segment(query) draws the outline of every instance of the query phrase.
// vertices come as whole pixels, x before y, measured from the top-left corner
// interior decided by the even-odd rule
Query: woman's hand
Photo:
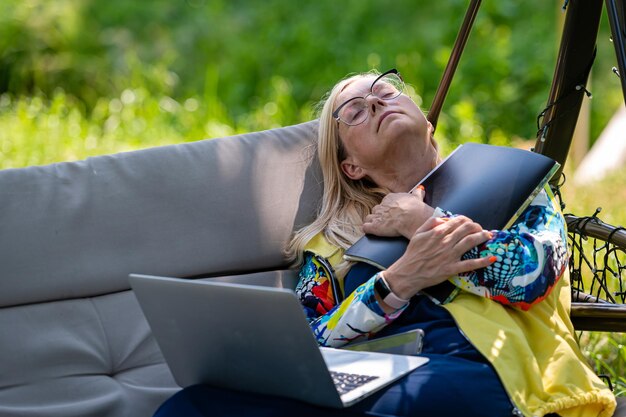
[[[461,260],[462,255],[472,248],[486,241],[491,237],[491,233],[482,229],[480,225],[463,216],[449,218],[429,218],[419,228],[410,239],[409,244],[403,256],[388,268],[384,273],[385,278],[395,295],[404,299],[408,299],[424,288],[438,284],[455,275],[466,272],[486,267],[496,261],[495,256],[475,259]]]
[[[426,220],[432,216],[434,209],[426,204],[423,200],[425,194],[422,188],[417,188],[411,193],[391,193],[384,197],[381,203],[373,208],[372,213],[366,217],[363,226],[364,233],[380,236],[403,236],[409,239],[414,235],[416,231]]]

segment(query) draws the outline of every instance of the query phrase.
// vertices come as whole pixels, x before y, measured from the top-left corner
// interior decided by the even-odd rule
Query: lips
[[[377,131],[379,130],[382,123],[385,118],[389,115],[399,113],[395,111],[386,111],[388,112],[384,112],[380,117],[378,121]]]

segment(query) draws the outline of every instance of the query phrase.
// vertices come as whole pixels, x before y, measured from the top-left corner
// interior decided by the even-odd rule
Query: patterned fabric
[[[456,285],[470,292],[493,299],[501,303],[526,309],[545,298],[561,276],[566,267],[566,234],[564,220],[552,195],[543,190],[508,231],[495,231],[492,239],[464,255],[470,257],[496,255],[497,262],[488,267],[465,276],[450,278]],[[330,272],[312,254],[307,253],[296,291],[302,302],[319,345],[338,347],[357,339],[369,337],[380,330],[402,313],[404,307],[387,316],[375,299],[374,276],[360,286],[341,303],[337,305],[330,290]]]
[[[375,333],[392,321],[403,311],[406,306],[396,311],[390,315],[386,315],[376,300],[374,288],[375,276],[359,287],[353,292],[340,304],[336,305],[330,290],[330,274],[316,258],[313,254],[307,253],[306,260],[300,272],[300,279],[296,291],[299,296],[318,342],[320,345],[337,347],[359,339],[367,338]],[[331,309],[326,308],[333,305]]]
[[[331,286],[331,278],[328,271],[324,268],[321,262],[312,253],[307,253],[305,262],[299,273],[299,282],[296,288],[296,292],[299,296],[301,302],[309,320],[315,319],[321,315],[328,313],[335,305],[336,301],[334,299]]]
[[[548,196],[547,191],[542,191],[516,221],[511,228],[505,231],[494,231],[494,237],[464,255],[464,259],[496,255],[497,261],[489,267],[450,279],[454,284],[469,292],[492,299],[506,305],[510,305],[526,310],[546,297],[552,289],[565,270],[567,260],[565,220]]]

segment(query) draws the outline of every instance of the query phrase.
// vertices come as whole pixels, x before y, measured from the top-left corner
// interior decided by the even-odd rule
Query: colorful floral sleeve
[[[450,279],[460,288],[479,295],[493,299],[503,304],[510,305],[526,310],[546,297],[562,275],[567,265],[566,231],[564,219],[551,192],[543,190],[508,230],[494,231],[493,238],[465,254],[464,259],[495,255],[497,259],[495,263],[486,268]]]
[[[296,291],[302,303],[318,343],[323,346],[339,347],[349,342],[362,338],[366,338],[375,333],[392,321],[403,311],[404,307],[390,315],[386,315],[376,300],[374,289],[375,275],[360,286],[341,303],[337,305],[333,296],[330,284],[330,273],[313,254],[307,252],[304,264],[300,271],[299,281]]]

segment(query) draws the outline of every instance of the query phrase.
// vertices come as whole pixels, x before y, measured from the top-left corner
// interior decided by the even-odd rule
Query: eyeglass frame
[[[337,109],[333,111],[332,116],[337,122],[337,123],[341,122],[348,126],[357,126],[365,122],[369,118],[369,113],[366,113],[366,116],[364,120],[356,124],[350,124],[343,120],[339,117],[339,113],[343,107],[344,107],[353,100],[360,99],[366,100],[371,94],[380,99],[387,101],[395,99],[401,95],[405,91],[406,87],[405,83],[401,75],[397,69],[393,68],[378,76],[372,83],[369,90],[369,93],[364,96],[356,96],[349,99],[343,102]],[[394,74],[398,77],[402,84],[402,87],[399,91],[398,95],[391,98],[386,99],[381,97],[376,96],[373,91],[374,85],[381,79],[390,74]]]

